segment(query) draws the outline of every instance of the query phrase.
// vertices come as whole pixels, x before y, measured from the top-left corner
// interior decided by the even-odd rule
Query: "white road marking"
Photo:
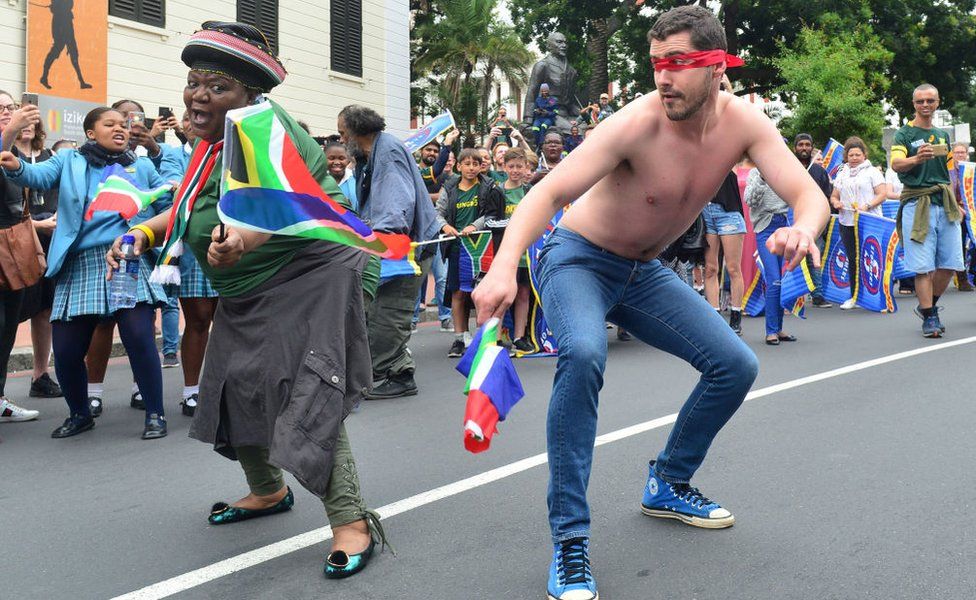
[[[155,600],[165,598],[248,568],[331,539],[331,527],[325,526],[200,568],[117,597],[111,600]],[[547,463],[547,454],[542,453],[388,504],[376,510],[384,520],[395,516],[491,483]],[[920,355],[976,342],[975,336],[897,353],[830,370],[752,391],[746,396],[746,402],[821,381]],[[674,423],[678,413],[665,416],[601,435],[596,438],[595,446],[600,446],[624,439]]]

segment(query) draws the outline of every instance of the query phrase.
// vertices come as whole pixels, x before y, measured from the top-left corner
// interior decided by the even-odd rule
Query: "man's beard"
[[[709,74],[705,79],[701,88],[697,93],[692,95],[682,92],[681,95],[686,105],[683,109],[671,109],[665,104],[665,111],[668,118],[673,121],[681,121],[686,120],[697,114],[697,113],[705,104],[709,98],[711,78]]]
[[[357,163],[365,162],[366,158],[365,152],[360,148],[354,139],[350,137],[346,143],[347,150]]]
[[[812,151],[796,151],[795,154],[800,161],[805,163],[810,161],[812,155]]]
[[[425,164],[424,165],[429,167],[434,165],[436,162],[436,156],[423,156],[421,161]]]

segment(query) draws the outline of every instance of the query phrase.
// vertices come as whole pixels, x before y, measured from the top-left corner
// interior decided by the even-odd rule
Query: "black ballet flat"
[[[778,338],[771,339],[767,338],[766,337],[765,342],[767,345],[776,346],[780,345],[780,338],[776,337]]]
[[[780,335],[779,337],[778,335],[778,340],[782,342],[794,342],[798,341],[796,337],[792,335],[786,335],[784,336]]]
[[[324,576],[328,579],[340,579],[349,577],[363,570],[368,563],[373,554],[375,545],[375,541],[371,539],[369,544],[363,552],[353,555],[349,555],[343,551],[336,551],[332,552],[327,556],[324,571]]]
[[[294,504],[294,496],[289,487],[284,498],[275,505],[265,509],[259,509],[255,510],[231,506],[222,502],[214,504],[208,517],[208,521],[212,524],[216,525],[233,523],[271,515],[291,510]]]
[[[94,417],[90,416],[74,415],[65,420],[61,426],[52,432],[51,437],[57,439],[71,437],[92,429],[95,424]]]

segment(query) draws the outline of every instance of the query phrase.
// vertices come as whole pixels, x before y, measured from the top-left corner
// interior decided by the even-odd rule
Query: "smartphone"
[[[160,106],[158,113],[159,118],[163,119],[167,119],[173,116],[173,113],[170,107],[164,107]]]
[[[38,95],[35,93],[27,93],[25,92],[22,96],[22,100],[21,102],[22,106],[28,104],[38,106]]]
[[[935,156],[939,157],[943,157],[948,155],[948,144],[936,144],[931,146],[932,149]]]
[[[128,128],[130,128],[136,124],[145,126],[145,114],[141,112],[135,111],[130,112],[128,117],[127,124]]]
[[[501,129],[500,127],[501,133],[501,135],[505,137],[510,137],[512,133],[513,129],[512,127],[502,127]]]

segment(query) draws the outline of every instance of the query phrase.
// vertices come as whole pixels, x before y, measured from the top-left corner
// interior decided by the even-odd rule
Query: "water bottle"
[[[123,254],[124,258],[119,261],[119,266],[114,271],[110,282],[109,299],[109,311],[114,312],[120,309],[134,308],[137,298],[140,257],[136,256],[134,246],[135,240],[133,235],[123,235],[120,249]]]

